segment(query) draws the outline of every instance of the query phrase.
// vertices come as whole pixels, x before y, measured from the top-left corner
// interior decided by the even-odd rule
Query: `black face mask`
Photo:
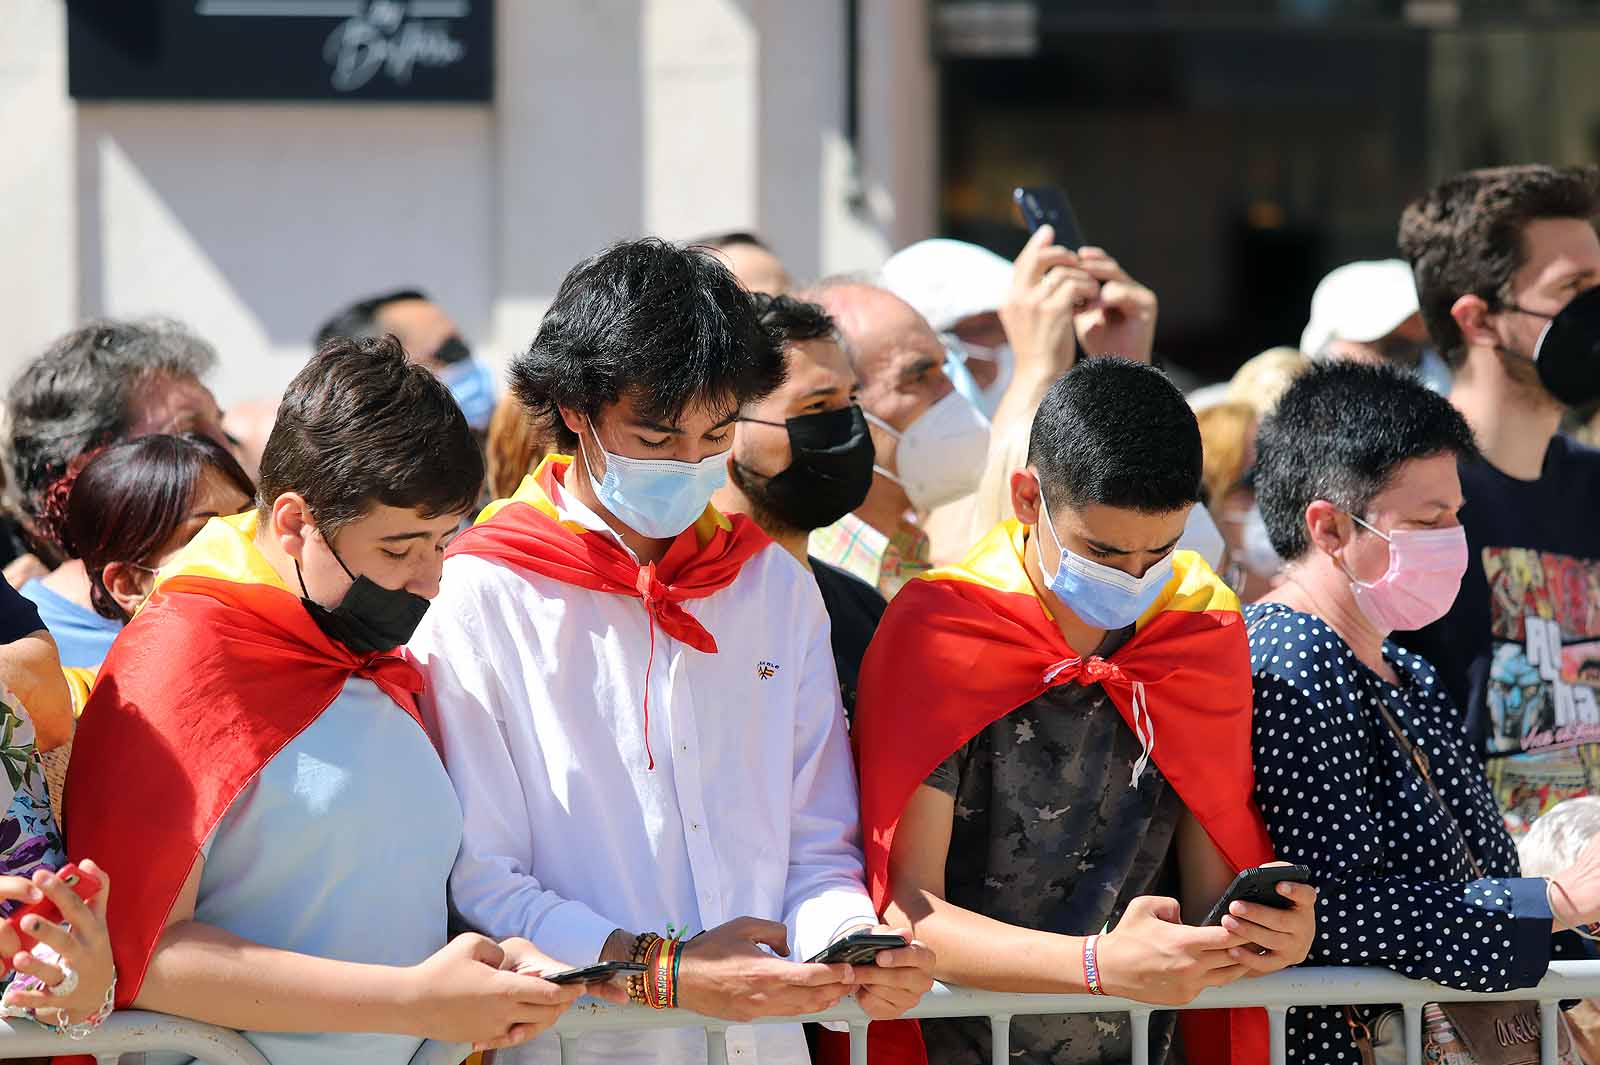
[[[807,531],[827,527],[862,504],[871,486],[875,451],[861,407],[853,404],[843,409],[790,418],[782,423],[748,419],[740,420],[787,429],[792,453],[791,465],[775,476],[756,473],[735,460],[731,465],[735,482],[757,507],[794,530]]]
[[[453,334],[436,348],[433,358],[438,362],[447,365],[465,361],[471,358],[471,350],[458,335]]]
[[[1536,343],[1532,359],[1541,384],[1555,398],[1569,407],[1581,407],[1600,397],[1600,286],[1578,294],[1559,312],[1553,316],[1511,305],[1508,309],[1550,320]]]
[[[295,565],[302,592],[302,602],[315,623],[329,637],[359,655],[390,652],[411,640],[429,606],[429,600],[403,590],[386,589],[364,576],[356,577],[345,564],[329,542],[329,550],[353,583],[336,607],[329,609],[311,599],[306,591],[298,560]]]

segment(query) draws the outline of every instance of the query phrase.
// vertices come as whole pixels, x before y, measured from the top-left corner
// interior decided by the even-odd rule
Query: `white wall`
[[[875,267],[893,247],[931,233],[935,218],[934,91],[923,0],[863,0],[863,172],[868,210],[849,206],[850,160],[845,140],[844,0],[499,0],[494,106],[74,104],[66,97],[64,12],[61,0],[13,0],[8,32],[0,36],[0,131],[20,157],[1,166],[0,314],[10,327],[0,351],[0,372],[8,377],[52,338],[88,316],[167,314],[184,320],[219,347],[224,364],[214,383],[223,403],[275,393],[302,362],[317,323],[344,301],[395,285],[421,285],[449,309],[481,352],[498,362],[527,344],[560,279],[573,263],[614,240],[652,231],[675,240],[733,227],[766,233],[799,277]]]

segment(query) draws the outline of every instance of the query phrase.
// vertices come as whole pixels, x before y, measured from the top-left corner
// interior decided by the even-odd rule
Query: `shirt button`
[[[691,824],[691,829],[694,831],[700,831],[701,827],[699,823],[696,822]]]

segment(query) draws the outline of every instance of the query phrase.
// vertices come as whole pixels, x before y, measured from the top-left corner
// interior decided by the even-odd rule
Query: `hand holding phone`
[[[1311,870],[1305,865],[1270,865],[1242,870],[1202,922],[1202,926],[1215,926],[1220,924],[1233,902],[1238,901],[1258,904],[1275,909],[1286,910],[1294,908],[1294,902],[1279,893],[1277,888],[1280,883],[1310,884]]]
[[[53,924],[62,924],[63,917],[58,906],[45,896],[39,901],[23,907],[6,919],[20,941],[22,951],[31,951],[38,941],[24,930],[24,918],[35,917]],[[68,863],[54,874],[85,903],[92,901],[100,892],[102,885],[98,878],[82,870],[74,863]]]

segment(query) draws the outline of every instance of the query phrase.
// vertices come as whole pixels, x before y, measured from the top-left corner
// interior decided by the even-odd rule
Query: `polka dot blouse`
[[[1493,991],[1536,985],[1547,969],[1553,939],[1543,880],[1520,878],[1517,858],[1481,768],[1462,732],[1460,716],[1428,662],[1387,641],[1382,653],[1402,682],[1391,686],[1358,661],[1348,645],[1322,620],[1276,603],[1245,606],[1255,685],[1254,740],[1256,796],[1279,859],[1310,866],[1319,895],[1317,933],[1307,965],[1379,966],[1456,988]],[[1360,1063],[1342,1007],[1295,1009],[1289,1015],[1288,1060],[1300,1063]],[[1411,742],[1427,755],[1435,785],[1460,827],[1458,834],[1379,714],[1380,699]],[[1466,845],[1490,878],[1473,880]]]

